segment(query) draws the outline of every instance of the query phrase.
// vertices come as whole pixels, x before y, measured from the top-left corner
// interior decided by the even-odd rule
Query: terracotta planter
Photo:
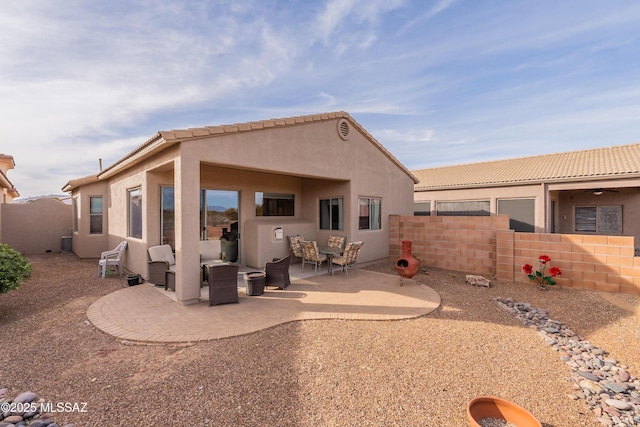
[[[495,397],[485,396],[481,396],[470,401],[467,408],[467,414],[470,427],[482,427],[478,422],[484,418],[492,418],[501,419],[518,427],[542,427],[541,423],[527,410],[509,401]]]
[[[419,268],[419,263],[416,258],[412,256],[412,240],[402,240],[402,254],[400,258],[396,261],[396,270],[402,278],[411,278],[418,272]]]

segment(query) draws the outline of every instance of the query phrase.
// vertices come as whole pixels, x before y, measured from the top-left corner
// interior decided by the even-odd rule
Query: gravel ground
[[[526,302],[549,311],[549,317],[559,320],[627,366],[632,375],[640,375],[640,297],[628,295],[605,299],[595,292],[557,288],[541,292],[532,285],[497,283],[490,289],[464,284],[464,273],[431,269],[415,278],[441,293],[442,306],[426,317],[403,321],[361,321],[327,320],[294,322],[245,336],[188,346],[162,345],[148,346],[124,344],[86,324],[86,308],[96,299],[126,285],[125,277],[98,278],[96,260],[80,260],[70,253],[28,257],[33,266],[33,276],[17,290],[0,296],[0,388],[8,387],[11,395],[30,390],[48,402],[87,402],[87,413],[55,413],[52,418],[60,425],[73,422],[78,426],[168,425],[177,426],[466,426],[466,402],[479,395],[495,395],[514,402],[531,411],[547,427],[601,426],[583,400],[570,400],[570,369],[534,330],[528,329],[491,299],[498,296]],[[393,263],[382,263],[368,268],[393,274]]]

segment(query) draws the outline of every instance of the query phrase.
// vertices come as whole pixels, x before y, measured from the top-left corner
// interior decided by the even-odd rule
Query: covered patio
[[[325,273],[320,275],[302,274],[299,264],[291,267],[291,285],[284,290],[268,288],[262,296],[246,296],[242,274],[238,274],[239,304],[226,304],[209,307],[205,290],[199,303],[187,306],[176,304],[168,293],[147,283],[119,290],[97,300],[87,310],[87,318],[98,329],[121,340],[148,343],[195,343],[248,334],[292,321],[322,319],[367,320],[398,320],[419,317],[430,313],[440,305],[440,296],[431,288],[409,279],[404,279],[402,287],[398,276],[363,270],[349,275],[339,274],[332,276]]]

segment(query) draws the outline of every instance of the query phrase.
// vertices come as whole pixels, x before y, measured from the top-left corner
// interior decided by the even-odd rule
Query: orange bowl
[[[467,414],[470,427],[481,427],[480,420],[484,418],[494,418],[504,420],[518,427],[542,427],[541,423],[527,410],[509,401],[500,398],[487,396],[477,397],[470,401],[467,407]]]

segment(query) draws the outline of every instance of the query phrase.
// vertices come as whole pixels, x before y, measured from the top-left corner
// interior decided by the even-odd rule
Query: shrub
[[[26,278],[30,276],[32,270],[31,266],[28,262],[22,255],[6,244],[0,244],[0,294],[9,292],[11,290],[18,288]]]

